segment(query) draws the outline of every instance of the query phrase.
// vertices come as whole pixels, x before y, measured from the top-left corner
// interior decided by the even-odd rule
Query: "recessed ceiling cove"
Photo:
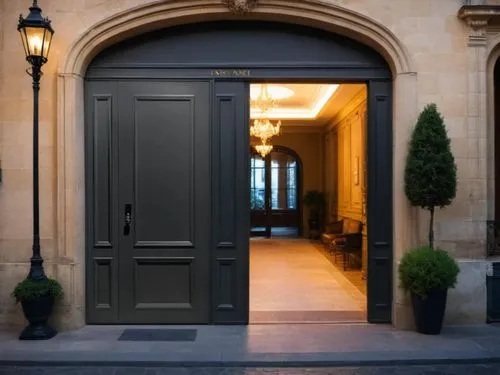
[[[316,119],[340,85],[336,84],[267,84],[268,93],[275,102],[276,106],[268,111],[265,115],[266,118],[273,119],[296,119]],[[252,84],[250,90],[252,100],[255,100],[261,92],[263,84]],[[262,111],[256,107],[251,107],[251,119],[264,117]]]
[[[258,83],[250,85],[251,107],[251,119],[266,118],[272,120],[281,120],[283,126],[323,126],[334,117],[350,102],[358,95],[362,93],[367,87],[363,84],[294,84],[290,83],[266,84],[267,91],[267,95],[273,99],[274,107],[265,113],[253,102],[258,98],[262,91],[263,84]]]

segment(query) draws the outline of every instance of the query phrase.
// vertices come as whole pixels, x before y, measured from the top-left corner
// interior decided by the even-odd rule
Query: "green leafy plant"
[[[17,284],[13,292],[12,291],[12,296],[15,298],[17,303],[25,301],[29,301],[34,300],[41,297],[48,296],[55,298],[62,296],[63,292],[62,287],[58,281],[53,279],[48,278],[43,280],[37,281],[33,280],[29,278],[24,279],[24,280]]]
[[[429,104],[424,108],[419,117],[410,142],[406,163],[404,181],[405,179],[405,192],[411,204],[430,211],[429,246],[434,248],[434,212],[436,206],[442,208],[450,204],[455,197],[457,184],[456,165],[450,147],[450,140],[447,135],[444,121],[435,104]]]
[[[305,195],[303,199],[303,204],[309,207],[310,211],[310,218],[317,220],[320,218],[326,201],[325,194],[319,191],[315,190],[309,190]]]
[[[445,251],[439,248],[435,249],[428,246],[424,246],[415,249],[405,254],[402,258],[398,270],[402,288],[419,296],[424,298],[432,291],[444,290],[455,287],[459,271],[459,267],[455,260]]]

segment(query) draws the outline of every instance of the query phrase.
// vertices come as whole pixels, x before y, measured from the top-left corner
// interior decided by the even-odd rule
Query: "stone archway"
[[[136,35],[157,29],[200,21],[239,19],[243,16],[231,12],[220,0],[170,0],[139,6],[113,16],[96,24],[72,44],[59,68],[57,98],[57,139],[58,147],[57,172],[57,205],[58,251],[75,263],[75,279],[69,293],[73,306],[65,325],[72,328],[84,325],[85,244],[84,122],[83,78],[88,64],[100,51],[113,44]],[[279,21],[314,27],[349,37],[365,44],[378,51],[389,62],[394,78],[394,127],[393,136],[394,164],[394,209],[393,216],[398,218],[394,223],[393,239],[396,262],[414,239],[416,217],[409,208],[402,187],[404,164],[404,155],[410,130],[417,115],[417,101],[416,76],[411,59],[401,42],[384,26],[367,17],[349,10],[318,0],[290,0],[285,2],[278,0],[266,0],[258,3],[251,13],[244,15],[245,19]],[[410,316],[405,300],[394,282],[393,324],[399,327],[405,327]]]

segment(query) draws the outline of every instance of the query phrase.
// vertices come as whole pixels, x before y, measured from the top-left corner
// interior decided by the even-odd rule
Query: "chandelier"
[[[263,119],[255,119],[252,126],[250,128],[250,135],[261,139],[264,143],[270,138],[279,134],[281,125],[281,121],[278,121],[276,125],[273,125],[269,119],[265,118]]]
[[[281,121],[274,124],[267,118],[266,114],[276,106],[276,99],[282,99],[293,95],[292,91],[286,88],[276,86],[272,86],[270,90],[267,84],[261,84],[251,86],[251,103],[252,107],[258,110],[261,114],[258,118],[254,119],[250,129],[250,135],[258,138],[262,141],[262,145],[258,145],[262,151],[256,150],[263,156],[267,155],[272,149],[272,145],[267,145],[267,141],[280,133]]]
[[[254,146],[257,152],[264,158],[273,150],[273,146],[265,143],[267,142],[263,140],[262,144],[261,144]]]

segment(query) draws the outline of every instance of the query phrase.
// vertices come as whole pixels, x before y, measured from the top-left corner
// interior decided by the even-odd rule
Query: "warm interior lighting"
[[[264,112],[258,106],[251,106],[251,118],[254,119],[264,118],[269,119],[316,119],[321,112],[337,90],[340,85],[335,84],[331,85],[327,85],[322,94],[317,97],[319,98],[308,107],[302,107],[304,108],[296,107],[287,108],[277,105]],[[269,85],[269,91],[274,86]]]
[[[250,135],[256,137],[260,138],[264,145],[267,141],[267,140],[280,133],[281,120],[275,125],[264,115],[277,106],[275,95],[281,96],[288,95],[285,91],[283,87],[277,86],[273,86],[278,90],[271,90],[268,84],[256,85],[257,89],[254,89],[254,97],[251,101],[251,106],[258,109],[263,115],[260,119],[255,119],[253,123],[250,127]],[[290,89],[289,91],[293,93]]]
[[[276,100],[286,99],[294,95],[294,91],[289,88],[283,86],[262,84],[252,84],[250,90],[250,94],[251,100],[255,100],[261,96],[262,94],[267,95],[262,92],[267,90],[267,93],[271,99]]]
[[[266,144],[263,140],[263,143],[259,145],[254,146],[257,152],[264,158],[273,150],[273,147],[274,146]]]
[[[31,46],[31,51],[32,49],[34,55],[41,56],[42,54],[42,47],[43,45],[42,40],[39,35],[34,35],[31,37],[29,37],[29,43]]]
[[[252,126],[250,128],[250,135],[259,138],[264,142],[265,142],[272,137],[277,135],[280,133],[281,125],[281,121],[278,121],[276,125],[274,125],[267,119],[255,119]]]

